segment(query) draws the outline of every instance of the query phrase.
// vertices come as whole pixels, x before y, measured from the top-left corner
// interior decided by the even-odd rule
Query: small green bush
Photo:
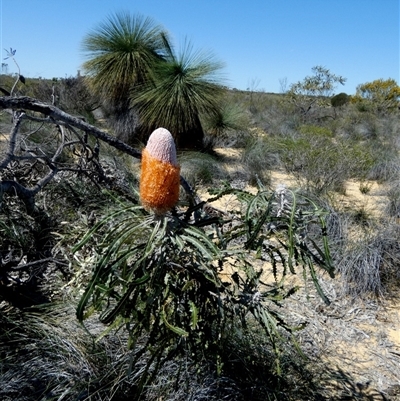
[[[259,180],[265,185],[269,185],[271,181],[271,170],[277,166],[279,162],[273,141],[269,139],[257,137],[253,137],[252,140],[248,141],[243,151],[241,161],[242,164],[246,173],[248,182],[252,185],[256,185]]]
[[[242,206],[234,218],[220,219],[199,214],[200,205],[158,218],[147,214],[141,207],[116,201],[116,208],[85,235],[74,249],[80,261],[89,258],[93,266],[92,276],[77,307],[77,317],[82,322],[96,311],[102,324],[111,325],[108,330],[125,327],[129,334],[129,347],[133,349],[132,370],[147,354],[146,366],[140,368],[139,388],[152,381],[165,363],[178,355],[189,357],[195,364],[210,359],[220,374],[225,370],[221,362],[226,338],[231,332],[263,331],[273,350],[276,373],[280,373],[279,355],[284,332],[291,334],[293,330],[285,321],[279,310],[285,299],[295,293],[298,288],[284,285],[284,277],[299,270],[312,279],[316,289],[325,302],[329,303],[319,284],[315,267],[319,266],[333,277],[333,268],[325,234],[325,212],[308,199],[283,189],[273,193],[262,189],[255,195],[228,186],[213,192],[214,198],[208,199],[209,204],[227,194],[235,195]],[[270,263],[276,283],[267,284],[262,281],[263,268],[257,268],[257,260]],[[316,225],[320,225],[320,230],[311,230]]]
[[[350,101],[350,96],[345,93],[342,92],[332,97],[331,98],[331,105],[336,108],[336,107],[340,107],[345,105],[346,104]]]
[[[299,184],[309,191],[322,194],[332,191],[345,192],[345,182],[351,178],[364,179],[370,169],[372,162],[371,154],[360,144],[350,141],[339,141],[335,139],[333,133],[327,128],[312,126],[301,126],[297,136],[285,138],[280,141],[278,145],[278,149],[280,157],[287,172],[294,175]]]
[[[311,141],[314,140],[318,141],[326,139],[332,139],[334,136],[333,132],[328,128],[320,126],[312,125],[303,125],[299,127],[299,131],[300,135],[307,139]]]

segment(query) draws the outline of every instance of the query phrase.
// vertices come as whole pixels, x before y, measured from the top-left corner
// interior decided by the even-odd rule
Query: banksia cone
[[[150,136],[146,146],[142,153],[140,185],[140,196],[141,202],[146,210],[151,210],[158,215],[162,215],[175,206],[179,198],[180,182],[180,168],[177,162],[176,150],[174,141],[170,132],[163,128],[157,128]]]

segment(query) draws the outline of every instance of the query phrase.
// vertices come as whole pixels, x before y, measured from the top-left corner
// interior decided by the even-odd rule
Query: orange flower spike
[[[176,147],[172,136],[170,132],[163,128],[157,128],[150,136],[146,146],[142,153],[140,185],[140,197],[143,207],[147,210],[152,210],[156,215],[160,215],[164,214],[175,206],[179,199],[180,181],[180,168],[177,162]]]

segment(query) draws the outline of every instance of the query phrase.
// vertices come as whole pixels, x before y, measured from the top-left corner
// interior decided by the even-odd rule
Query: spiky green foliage
[[[249,124],[249,120],[243,108],[238,105],[231,102],[227,102],[225,101],[217,112],[207,117],[206,122],[206,127],[208,131],[214,136],[218,137],[223,135],[226,131],[235,130],[239,131],[247,129]]]
[[[186,151],[179,155],[179,162],[181,169],[181,174],[190,185],[194,188],[198,187],[199,184],[211,184],[213,181],[218,180],[229,179],[229,174],[221,163],[213,156],[209,154],[201,152],[194,152]]]
[[[133,105],[139,112],[144,129],[150,131],[160,126],[167,128],[174,136],[178,147],[201,148],[204,135],[204,131],[201,122],[201,115],[205,113],[212,114],[219,110],[219,102],[222,91],[220,72],[222,64],[216,60],[212,53],[198,51],[194,51],[190,43],[186,43],[181,52],[177,55],[172,49],[166,62],[158,63],[154,73],[155,81],[146,82],[138,96],[133,96]]]
[[[139,15],[134,16],[123,12],[110,15],[106,21],[102,23],[85,37],[82,44],[83,53],[89,58],[82,66],[91,78],[90,81],[95,90],[105,99],[110,99],[117,103],[126,101],[133,86],[149,80],[155,64],[162,59],[168,47],[168,35],[165,30],[150,18]]]
[[[205,141],[205,149],[213,149],[217,147],[230,147],[236,145],[240,140],[248,131],[250,122],[247,114],[244,108],[226,99],[221,102],[219,109],[214,113],[205,115],[203,120],[206,133]],[[226,95],[228,95],[229,91],[226,91]]]
[[[151,355],[142,374],[141,386],[153,379],[162,365],[176,355],[186,355],[196,362],[212,359],[220,371],[219,359],[228,333],[237,330],[241,332],[263,329],[276,354],[276,368],[279,372],[280,342],[293,330],[285,321],[278,308],[298,288],[285,286],[285,276],[295,273],[300,268],[305,276],[309,276],[325,302],[329,303],[318,282],[315,266],[318,265],[333,275],[333,271],[325,232],[324,213],[309,201],[283,189],[278,192],[262,190],[255,195],[227,187],[208,200],[212,202],[227,194],[235,195],[242,206],[236,217],[232,216],[224,220],[201,214],[201,204],[177,214],[158,218],[146,214],[141,207],[120,203],[113,213],[97,224],[73,250],[83,255],[95,245],[96,251],[88,256],[95,259],[92,277],[78,305],[77,316],[82,321],[96,311],[100,313],[100,320],[112,328],[125,326],[129,330],[130,345],[134,351],[133,366],[145,355]],[[266,284],[263,280],[263,268],[257,268],[257,260],[270,263],[275,282]],[[322,236],[313,237],[315,224],[322,229]],[[144,333],[146,341],[142,341]]]

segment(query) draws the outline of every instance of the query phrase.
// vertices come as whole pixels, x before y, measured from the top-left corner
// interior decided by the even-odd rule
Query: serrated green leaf
[[[204,244],[196,238],[192,236],[185,235],[181,235],[181,238],[185,241],[196,247],[200,252],[204,258],[208,258],[209,260],[213,260],[215,256],[211,250]]]
[[[326,305],[330,305],[331,302],[330,301],[323,291],[320,285],[313,265],[311,261],[308,264],[309,270],[315,287],[318,293]]]
[[[191,327],[192,329],[196,329],[197,328],[198,320],[198,309],[194,303],[193,301],[189,301],[191,316]]]
[[[161,316],[162,320],[168,329],[182,337],[186,337],[190,334],[188,332],[181,328],[174,326],[168,322],[165,311],[165,305],[164,305],[161,311]]]

